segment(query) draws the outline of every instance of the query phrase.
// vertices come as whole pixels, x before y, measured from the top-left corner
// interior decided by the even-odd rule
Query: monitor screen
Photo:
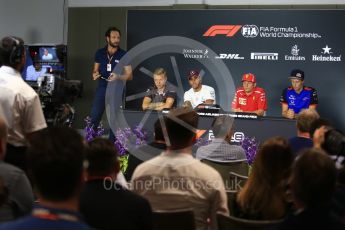
[[[54,47],[40,47],[39,50],[39,57],[37,58],[43,62],[59,62],[59,60],[56,53],[56,48]]]
[[[57,75],[64,78],[66,73],[66,46],[62,45],[50,45],[52,46],[44,45],[26,45],[26,64],[24,67],[22,74],[24,80],[31,82],[36,82],[39,76],[43,75],[48,73]]]

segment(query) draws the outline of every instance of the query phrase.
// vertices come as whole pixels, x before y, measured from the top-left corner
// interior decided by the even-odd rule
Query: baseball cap
[[[303,71],[298,69],[293,69],[295,70],[292,70],[289,78],[292,79],[297,79],[303,81],[304,79],[304,73]]]
[[[243,73],[242,80],[243,81],[247,81],[255,83],[256,81],[255,75],[251,73],[245,73],[244,75]]]
[[[195,76],[199,77],[199,71],[195,70],[191,70],[188,75],[188,78]]]

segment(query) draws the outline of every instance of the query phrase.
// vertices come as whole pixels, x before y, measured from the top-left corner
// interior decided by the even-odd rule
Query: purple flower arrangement
[[[115,134],[116,139],[114,143],[114,147],[118,150],[120,165],[121,170],[124,174],[128,166],[128,150],[133,146],[138,146],[147,143],[147,132],[143,130],[140,126],[137,126],[132,129],[130,128],[118,129]],[[102,123],[101,122],[97,128],[98,129],[94,129],[93,125],[89,116],[85,118],[86,126],[84,129],[85,133],[85,139],[89,142],[97,137],[103,136],[104,130]]]
[[[127,154],[127,151],[133,146],[139,146],[143,144],[146,144],[147,140],[147,132],[143,130],[140,126],[137,126],[132,129],[128,127],[123,129],[118,129],[115,134],[116,139],[115,143],[115,147],[116,147],[118,151],[120,156]]]
[[[255,137],[249,138],[251,137],[244,137],[244,138],[241,143],[241,145],[245,151],[246,157],[247,157],[247,161],[249,165],[252,165],[254,161],[258,148],[259,144],[256,140]]]
[[[128,150],[134,146],[136,147],[143,144],[146,144],[147,140],[147,132],[143,130],[140,126],[137,126],[132,129],[130,128],[118,129],[115,134],[116,139],[114,144],[117,149],[119,154],[120,168],[123,173],[125,173],[127,169],[128,165]]]
[[[197,138],[194,144],[195,147],[199,147],[208,145],[213,141],[208,139],[209,138],[205,138],[199,137],[201,138]]]
[[[104,133],[104,129],[102,123],[99,124],[96,130],[95,130],[91,121],[91,119],[88,115],[88,117],[86,117],[84,121],[86,122],[86,127],[84,128],[85,134],[85,139],[89,142],[95,138],[98,137],[102,136]]]

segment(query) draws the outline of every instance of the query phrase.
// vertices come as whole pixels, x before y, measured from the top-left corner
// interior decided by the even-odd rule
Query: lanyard
[[[62,213],[53,213],[48,210],[44,208],[35,208],[32,212],[32,216],[40,219],[51,220],[55,221],[60,220],[65,220],[67,221],[78,222],[79,220],[80,219],[76,216],[72,214]]]
[[[113,59],[114,55],[114,54],[110,57],[108,52],[107,51],[108,64],[110,64],[112,59]]]

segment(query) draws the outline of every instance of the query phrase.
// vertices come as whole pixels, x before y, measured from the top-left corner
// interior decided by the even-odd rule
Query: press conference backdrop
[[[298,68],[305,71],[305,85],[316,88],[319,96],[319,103],[318,110],[321,116],[331,120],[340,128],[345,130],[345,93],[345,68],[343,55],[345,51],[345,45],[343,41],[345,36],[345,10],[339,10],[129,10],[127,21],[127,49],[131,51],[134,47],[145,42],[150,45],[147,41],[162,36],[174,36],[168,38],[174,48],[170,49],[166,47],[169,43],[160,46],[161,40],[157,40],[157,47],[142,47],[142,52],[132,52],[132,58],[136,60],[134,67],[134,80],[127,83],[126,98],[126,109],[141,109],[142,93],[153,85],[153,80],[150,75],[156,67],[162,67],[167,69],[169,83],[178,87],[178,101],[180,105],[183,100],[183,92],[190,88],[186,77],[189,70],[194,69],[202,71],[203,83],[214,87],[217,95],[217,100],[224,110],[230,110],[230,104],[235,90],[232,83],[237,87],[241,85],[241,74],[250,72],[255,74],[257,78],[257,86],[265,88],[267,95],[268,105],[267,116],[281,116],[280,98],[283,88],[290,85],[289,77],[291,69]],[[227,71],[222,68],[217,72],[213,68],[225,64]],[[189,38],[197,41],[191,44]]]

